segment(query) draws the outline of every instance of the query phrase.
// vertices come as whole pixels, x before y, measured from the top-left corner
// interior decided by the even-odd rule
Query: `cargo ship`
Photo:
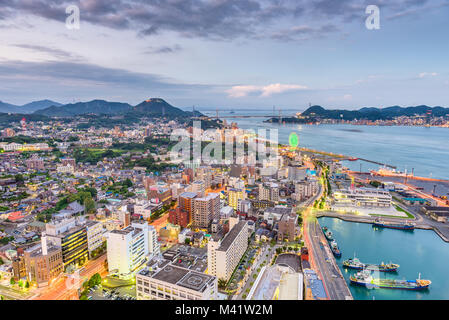
[[[431,282],[430,280],[424,280],[419,277],[421,277],[420,273],[418,279],[414,280],[402,280],[386,279],[374,278],[371,276],[371,272],[367,270],[364,270],[359,272],[355,275],[350,276],[350,282],[352,285],[363,286],[369,288],[380,288],[393,289],[416,290],[421,290],[426,289],[430,286]]]
[[[343,261],[343,267],[350,268],[348,269],[363,270],[375,271],[386,272],[396,272],[399,267],[399,265],[394,263],[384,264],[383,262],[380,264],[366,264],[361,262],[358,258],[354,257]]]
[[[404,224],[387,223],[383,222],[379,219],[376,219],[373,224],[374,227],[386,228],[402,230],[414,230],[415,228],[415,224],[406,221]]]
[[[331,250],[335,257],[340,258],[341,256],[341,251],[339,250],[337,242],[334,239],[330,244]]]

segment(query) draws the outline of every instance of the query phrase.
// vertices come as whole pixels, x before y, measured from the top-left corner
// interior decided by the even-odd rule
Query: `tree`
[[[27,281],[26,280],[25,287],[26,288],[28,289],[30,286],[29,282]]]
[[[89,288],[95,287],[97,285],[101,284],[101,281],[102,279],[99,273],[96,273],[90,278],[88,284]]]
[[[12,285],[14,285],[16,283],[14,278],[12,277],[11,276],[10,283]]]

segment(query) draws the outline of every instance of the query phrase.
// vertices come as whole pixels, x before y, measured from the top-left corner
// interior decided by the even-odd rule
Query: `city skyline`
[[[434,106],[449,106],[449,99],[446,93],[449,88],[447,57],[448,44],[444,36],[449,7],[449,1],[299,1],[171,1],[154,4],[137,1],[91,1],[64,1],[40,2],[6,1],[0,10],[0,27],[4,40],[0,47],[0,101],[19,105],[35,100],[50,99],[63,103],[96,99],[127,102],[134,105],[150,97],[162,97],[176,106],[186,109],[194,105],[199,109],[216,108],[270,108],[274,105],[284,109],[305,109],[309,102],[329,108],[357,109],[366,106],[375,107],[425,105]],[[368,5],[377,5],[380,9],[380,30],[369,30],[364,26],[368,15],[365,10]],[[66,26],[66,7],[76,4],[80,10],[80,30],[70,30]]]

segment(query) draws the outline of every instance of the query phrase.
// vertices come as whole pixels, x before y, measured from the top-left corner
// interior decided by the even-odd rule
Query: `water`
[[[449,156],[449,128],[404,127],[338,125],[303,125],[291,124],[281,125],[265,123],[263,118],[238,118],[226,120],[230,122],[236,122],[240,128],[257,130],[258,129],[278,129],[279,142],[288,144],[288,138],[291,132],[296,132],[299,137],[300,146],[308,148],[359,157],[395,166],[400,170],[410,172],[414,169],[414,174],[418,176],[445,179],[449,179],[449,168],[446,163]],[[352,162],[346,161],[344,165],[354,170],[360,170],[360,163],[362,163],[362,171],[377,170],[379,166],[365,162]],[[273,110],[236,110],[234,114],[243,115],[260,114],[267,115],[272,114]],[[294,111],[284,111],[284,116],[293,115]],[[208,115],[215,115],[214,111],[203,111]],[[220,112],[220,115],[232,115],[228,112]]]
[[[377,300],[418,300],[431,299],[444,300],[449,299],[449,278],[447,268],[449,261],[449,245],[441,240],[435,232],[427,230],[406,231],[387,229],[380,229],[376,230],[369,224],[346,222],[336,218],[321,217],[319,221],[321,226],[327,226],[332,232],[342,252],[342,257],[337,259],[337,263],[345,279],[349,282],[349,276],[357,271],[342,269],[342,263],[345,259],[352,258],[355,254],[362,262],[377,264],[383,262],[387,263],[391,261],[400,265],[397,273],[390,274],[386,273],[379,273],[383,277],[412,280],[417,279],[420,272],[421,278],[431,280],[432,284],[428,290],[416,291],[385,289],[369,289],[348,285],[355,300],[372,300],[373,296]]]

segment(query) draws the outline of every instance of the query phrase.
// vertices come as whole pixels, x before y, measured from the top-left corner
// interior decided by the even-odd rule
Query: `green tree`
[[[12,277],[11,276],[10,283],[12,285],[14,285],[16,282],[14,278]]]

